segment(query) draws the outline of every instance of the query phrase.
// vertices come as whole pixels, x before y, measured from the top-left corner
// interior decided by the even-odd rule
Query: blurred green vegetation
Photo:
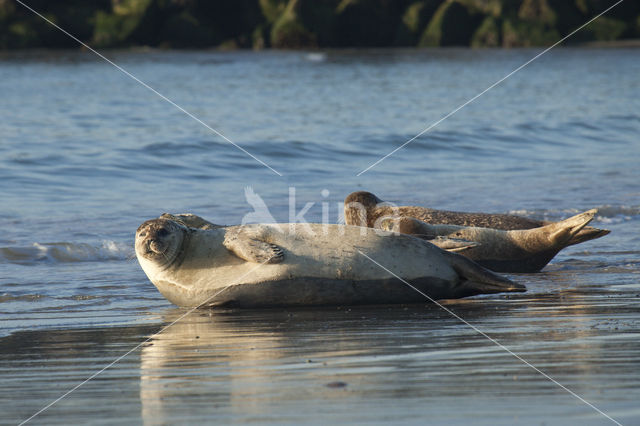
[[[251,0],[58,0],[54,2],[43,0],[26,0],[27,4],[78,38],[95,47],[116,47],[143,46],[181,48],[193,47],[246,48],[374,47],[399,46],[444,46],[507,47],[550,45],[610,6],[615,0]],[[61,48],[76,47],[77,43],[13,0],[0,0],[0,49],[45,48]],[[624,2],[572,37],[571,42],[606,41],[640,38],[640,0]]]

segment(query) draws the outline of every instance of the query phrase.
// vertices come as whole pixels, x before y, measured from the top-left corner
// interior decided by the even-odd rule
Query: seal
[[[488,228],[451,225],[434,225],[409,217],[396,217],[382,218],[379,222],[380,229],[412,235],[429,240],[435,237],[442,236],[448,238],[453,237],[478,243],[476,247],[470,247],[461,254],[483,266],[497,272],[538,272],[561,250],[567,246],[572,240],[593,218],[597,212],[596,208],[561,221],[541,227],[524,230],[501,230]]]
[[[344,204],[345,223],[349,225],[376,227],[376,222],[384,217],[411,217],[435,225],[441,224],[467,226],[481,227],[505,230],[532,229],[555,223],[548,221],[542,221],[513,215],[485,213],[462,212],[439,210],[416,206],[396,206],[380,199],[372,193],[364,191],[350,193],[345,199]],[[610,233],[609,230],[587,227],[583,227],[571,240],[568,245],[572,245],[601,237]]]
[[[408,235],[388,233],[370,228],[321,224],[256,224],[205,229],[187,226],[181,221],[159,218],[144,222],[136,232],[135,249],[139,263],[150,280],[167,299],[176,305],[189,307],[226,306],[249,307],[411,303],[425,303],[425,298],[415,288],[436,299],[465,297],[483,293],[512,292],[525,291],[525,287],[484,268],[467,258],[441,249],[426,241]],[[399,280],[389,270],[416,287],[411,288]]]
[[[208,221],[201,217],[194,214],[189,213],[177,214],[164,213],[158,218],[172,220],[179,223],[187,227],[207,230],[221,227],[224,225],[218,225]]]
[[[223,227],[223,225],[218,225],[208,221],[201,217],[190,213],[176,214],[163,213],[159,218],[173,220],[191,228],[205,229],[213,229]],[[467,250],[472,247],[479,245],[479,243],[462,239],[442,236],[436,236],[432,238],[429,238],[429,242],[445,250],[453,252],[461,252]]]

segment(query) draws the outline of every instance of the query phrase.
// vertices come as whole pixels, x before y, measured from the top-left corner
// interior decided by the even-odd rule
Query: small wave
[[[185,156],[197,153],[206,153],[219,148],[219,147],[224,145],[218,141],[206,140],[194,142],[159,142],[147,144],[141,148],[141,151],[159,157],[166,157]]]
[[[628,221],[638,217],[640,217],[640,206],[614,206],[606,205],[598,207],[598,213],[595,220],[605,223],[614,223]]]
[[[11,295],[7,293],[2,293],[4,294],[0,294],[0,303],[8,302],[21,301],[31,302],[35,301],[40,300],[48,296],[41,294],[28,294],[16,296],[15,295]]]
[[[110,260],[127,260],[133,256],[133,250],[129,245],[112,241],[103,241],[100,245],[95,245],[84,243],[70,243],[66,242],[46,243],[40,243],[36,242],[29,246],[22,246],[0,247],[0,262],[4,262],[22,264],[28,264],[38,262],[64,263],[69,262],[86,262]]]
[[[606,116],[606,118],[614,120],[618,120],[626,122],[632,121],[633,122],[640,122],[640,115],[632,114],[613,114]]]

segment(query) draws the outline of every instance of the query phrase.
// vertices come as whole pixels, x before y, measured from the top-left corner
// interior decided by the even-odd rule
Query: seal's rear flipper
[[[467,281],[463,282],[464,290],[470,294],[477,294],[507,292],[525,292],[527,288],[523,285],[512,281],[483,267],[466,257],[453,253],[446,253],[454,270]]]
[[[249,233],[245,233],[240,230],[235,232],[228,232],[225,236],[223,243],[226,248],[241,259],[249,262],[270,264],[279,263],[284,260],[284,253],[279,246],[261,240]]]
[[[594,217],[597,212],[597,209],[592,209],[569,218],[544,227],[550,231],[549,237],[551,241],[566,242],[566,245],[570,245],[572,241]]]
[[[580,230],[577,234],[573,236],[569,242],[569,245],[573,245],[602,237],[609,234],[612,231],[605,229],[601,229],[593,227],[589,227],[587,226]]]

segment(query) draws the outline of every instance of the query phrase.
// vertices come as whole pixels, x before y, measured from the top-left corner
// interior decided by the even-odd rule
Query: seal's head
[[[368,222],[371,222],[371,215],[369,212],[376,207],[379,203],[383,203],[383,201],[370,192],[362,191],[358,191],[350,194],[345,198],[344,205],[345,224],[360,226],[373,226]]]
[[[176,259],[180,253],[181,249],[187,230],[187,228],[175,221],[160,218],[147,221],[140,225],[136,233],[135,246],[136,255],[141,263],[150,263],[158,267],[163,269],[171,265]]]
[[[392,232],[409,234],[413,234],[411,227],[412,223],[404,217],[399,218],[393,217],[383,217],[378,221],[379,228],[385,231]]]

